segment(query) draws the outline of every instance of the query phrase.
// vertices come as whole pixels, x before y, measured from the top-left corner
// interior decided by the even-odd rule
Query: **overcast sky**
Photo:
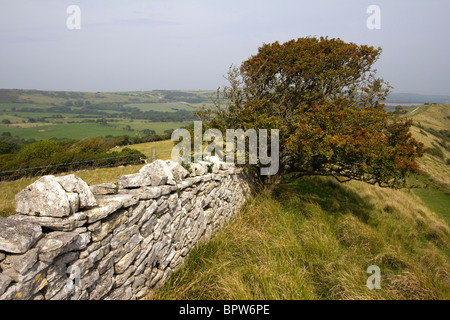
[[[327,36],[345,41],[383,47],[383,52],[377,65],[378,75],[394,86],[394,92],[450,95],[450,1],[376,0],[278,0],[274,1],[254,0],[186,0],[182,1],[154,0],[0,0],[0,88],[84,91],[125,91],[167,89],[213,89],[226,84],[225,76],[230,64],[239,64],[255,53],[263,43],[282,42],[305,36]],[[69,30],[66,23],[69,17],[67,9],[72,4],[80,7],[80,29]],[[371,15],[365,11],[371,4],[380,7],[380,29],[369,29],[365,23]]]

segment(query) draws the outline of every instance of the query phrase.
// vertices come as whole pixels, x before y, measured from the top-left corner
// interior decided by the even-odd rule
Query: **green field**
[[[47,140],[55,137],[60,138],[68,138],[81,139],[100,136],[119,136],[123,135],[136,136],[143,136],[138,130],[150,129],[155,131],[158,134],[163,134],[165,130],[172,129],[176,129],[191,123],[192,122],[138,122],[140,121],[132,122],[123,121],[118,123],[114,123],[114,126],[104,126],[99,124],[87,123],[63,124],[59,124],[55,125],[51,124],[42,125],[34,127],[22,128],[18,128],[11,126],[0,125],[0,132],[10,132],[12,136],[17,136],[21,138],[28,139],[33,138],[37,140]],[[135,129],[137,131],[129,131],[121,129],[127,125],[130,125],[131,129]]]
[[[124,106],[130,107],[134,107],[138,108],[143,111],[148,111],[150,110],[164,112],[174,112],[177,110],[181,110],[194,111],[200,108],[203,104],[197,104],[191,103],[193,104],[182,102],[169,102],[165,103],[150,103],[132,104],[128,104]],[[204,104],[206,105],[210,105],[212,104]]]
[[[39,140],[55,138],[71,138],[80,139],[101,136],[116,136],[127,135],[131,137],[145,135],[143,130],[147,129],[152,130],[157,134],[162,134],[166,131],[176,129],[187,125],[197,118],[192,114],[202,106],[211,106],[211,96],[214,91],[168,91],[126,92],[70,92],[23,90],[12,90],[0,89],[0,133],[8,132],[13,136],[26,139],[33,138]]]

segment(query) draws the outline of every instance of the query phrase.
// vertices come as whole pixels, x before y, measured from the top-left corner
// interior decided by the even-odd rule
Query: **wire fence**
[[[156,153],[153,149],[151,155],[146,155],[142,153],[138,154],[131,154],[127,155],[93,159],[73,162],[60,163],[56,164],[51,164],[43,166],[15,169],[17,170],[0,171],[0,182],[5,181],[11,181],[26,177],[33,177],[59,173],[68,173],[80,170],[88,170],[123,166],[144,163],[151,161],[156,160]],[[146,158],[141,158],[143,154]]]

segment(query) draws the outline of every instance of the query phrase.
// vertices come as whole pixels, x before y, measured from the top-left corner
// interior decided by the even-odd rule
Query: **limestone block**
[[[65,218],[45,217],[40,217],[24,215],[20,214],[14,215],[9,217],[9,219],[16,220],[22,222],[30,223],[38,225],[57,231],[71,231],[74,229],[83,225],[87,222],[87,214],[84,212],[78,212],[70,216]]]
[[[39,260],[50,263],[53,262],[54,258],[66,252],[70,249],[70,245],[76,241],[77,241],[79,234],[78,232],[67,232],[55,231],[45,235],[37,244],[36,247],[39,248]]]
[[[100,227],[96,230],[92,232],[92,240],[95,241],[99,241],[103,239],[121,225],[125,224],[128,218],[126,214],[126,210],[122,209],[121,209],[112,214],[101,221]]]
[[[133,225],[119,232],[115,233],[111,239],[110,244],[112,249],[116,249],[127,243],[130,239],[133,236],[139,232],[139,229],[137,225]]]
[[[136,267],[132,265],[128,267],[124,273],[118,274],[115,275],[115,279],[114,283],[113,288],[117,288],[122,286],[126,283],[128,283],[132,282],[134,274],[135,274],[136,268]],[[110,270],[114,270],[113,268]]]
[[[151,176],[139,173],[134,173],[136,174],[131,174],[120,176],[118,179],[118,183],[119,189],[123,189],[138,188],[138,187],[152,185],[152,181]]]
[[[145,210],[142,215],[138,223],[139,226],[141,226],[149,220],[156,211],[158,207],[158,203],[155,201],[153,201]]]
[[[21,274],[25,273],[29,269],[37,262],[38,256],[38,248],[33,248],[35,249],[28,250],[26,253],[17,255],[11,255],[1,262],[0,265],[1,269],[4,270],[12,268],[17,272]]]
[[[128,193],[140,199],[141,200],[146,200],[158,198],[161,196],[161,188],[156,186],[156,187],[143,186],[143,187],[136,189],[132,189],[128,190]]]
[[[89,187],[91,191],[94,195],[102,195],[113,194],[117,193],[117,185],[113,183],[102,183],[102,184],[90,186]]]
[[[117,262],[114,267],[115,271],[116,274],[120,274],[124,272],[131,264],[137,256],[139,253],[140,249],[141,249],[139,245],[137,245],[133,250],[128,253]]]
[[[192,172],[194,177],[195,176],[199,176],[203,175],[207,173],[207,167],[202,165],[198,163],[192,163],[191,166]]]
[[[140,233],[142,237],[149,237],[149,235],[153,233],[154,227],[157,224],[158,220],[156,215],[152,215],[147,221],[143,223],[139,230]]]
[[[146,210],[150,202],[151,201],[140,201],[137,205],[137,206],[131,209],[132,208],[129,209],[130,211],[128,219],[128,223],[130,224],[134,224],[139,220],[140,220],[142,216]]]
[[[156,160],[149,164],[147,164],[139,170],[139,173],[151,179],[152,183],[151,185],[155,186],[167,184],[175,185],[174,177],[171,170],[169,166],[165,161],[161,160]]]
[[[91,300],[99,300],[103,298],[112,288],[114,283],[113,276],[113,271],[111,268],[109,271],[102,275],[100,277],[92,292],[90,293],[89,298]]]
[[[63,187],[59,184],[54,176],[48,175],[50,176],[44,176],[39,179],[15,195],[15,201],[16,211],[23,214],[42,216],[59,217],[69,216],[71,213],[71,209],[69,199]]]
[[[56,177],[56,181],[63,187],[65,191],[78,194],[79,200],[79,207],[82,208],[92,207],[97,205],[97,202],[92,192],[86,182],[85,182],[80,178],[74,174],[70,174],[60,177]]]
[[[35,280],[37,281],[40,280],[45,277],[46,272],[49,267],[49,264],[40,261],[36,261],[25,273],[20,273],[13,269],[14,268],[8,268],[10,269],[3,270],[3,275],[4,274],[10,277],[16,282],[20,283],[24,283]]]
[[[7,218],[0,217],[0,250],[3,251],[13,253],[24,253],[34,245],[38,239],[42,238],[42,230],[40,226]]]
[[[104,218],[118,210],[123,207],[127,207],[131,206],[135,204],[139,201],[137,197],[129,194],[117,194],[113,195],[100,195],[96,197],[99,206],[85,211],[87,215],[89,224]]]
[[[13,280],[12,278],[2,273],[0,273],[0,296],[5,292],[9,285]]]
[[[178,162],[170,160],[166,160],[166,162],[169,168],[176,183],[181,183],[184,178],[189,175],[189,172]]]

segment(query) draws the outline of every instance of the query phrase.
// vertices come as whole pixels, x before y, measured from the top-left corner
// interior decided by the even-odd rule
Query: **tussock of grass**
[[[183,265],[160,290],[151,293],[147,298],[158,299],[450,299],[450,229],[436,214],[428,209],[414,193],[407,190],[388,190],[356,182],[343,185],[327,178],[304,178],[293,183],[276,188],[273,193],[263,192],[247,202],[238,216],[207,243],[197,246],[189,255]],[[369,275],[366,271],[369,265],[378,265],[381,270],[381,290],[369,290],[365,284]]]

